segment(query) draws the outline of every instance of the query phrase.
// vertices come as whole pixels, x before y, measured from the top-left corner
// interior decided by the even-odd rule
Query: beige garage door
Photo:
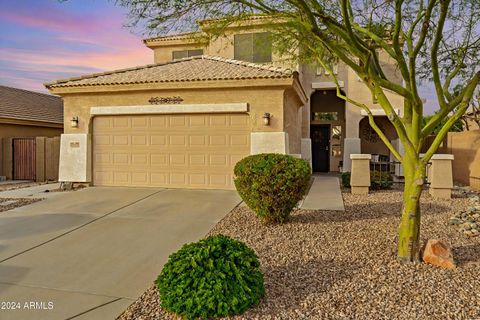
[[[130,116],[100,116],[94,118],[93,141],[93,164],[94,184],[100,186],[142,186],[221,189],[233,189],[233,168],[235,163],[250,153],[250,131],[249,116],[245,114],[193,114],[189,115],[152,115]]]

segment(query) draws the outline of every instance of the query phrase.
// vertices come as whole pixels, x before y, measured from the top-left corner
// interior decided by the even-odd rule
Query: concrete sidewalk
[[[322,210],[341,211],[345,211],[342,194],[341,193],[339,177],[328,175],[315,175],[313,183],[301,206],[301,209],[312,210]]]
[[[47,191],[58,189],[60,187],[60,183],[49,183],[47,184],[43,184],[29,187],[14,189],[12,190],[0,191],[0,197],[3,198],[45,198],[50,197],[55,194],[58,194],[58,192],[53,192],[51,193]]]
[[[199,240],[221,219],[239,203],[240,199],[235,191],[135,188],[89,188],[69,193],[60,193],[56,196],[34,204],[9,211],[0,215],[0,301],[21,301],[21,310],[0,310],[0,319],[114,319],[153,283],[170,254],[178,249],[185,243]],[[30,310],[23,308],[23,304],[30,301],[53,303],[53,309]]]

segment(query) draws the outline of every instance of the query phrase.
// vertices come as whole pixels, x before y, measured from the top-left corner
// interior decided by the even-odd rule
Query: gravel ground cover
[[[35,182],[31,181],[31,182],[9,183],[1,183],[0,186],[0,191],[5,191],[18,189],[23,188],[40,185],[45,184],[45,182]]]
[[[0,212],[2,212],[10,210],[19,207],[27,205],[43,200],[44,199],[34,198],[0,198]]]
[[[302,210],[295,212],[290,223],[283,225],[263,226],[248,208],[238,207],[213,228],[211,234],[222,233],[243,241],[258,253],[265,276],[266,296],[258,306],[233,319],[480,319],[480,237],[473,238],[465,236],[449,223],[449,218],[469,205],[469,199],[459,193],[450,201],[435,200],[425,194],[422,199],[422,240],[433,238],[445,241],[451,245],[457,265],[455,270],[445,270],[424,264],[400,265],[396,262],[396,238],[402,193],[398,191],[379,191],[367,196],[344,194],[346,212],[310,211]],[[157,290],[153,285],[121,315],[118,319],[178,319],[160,308]]]

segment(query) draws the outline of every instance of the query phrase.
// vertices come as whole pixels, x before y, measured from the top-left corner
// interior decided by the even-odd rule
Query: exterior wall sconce
[[[262,119],[263,117],[263,122],[265,126],[269,126],[270,124],[271,114],[267,112],[266,113],[265,112],[263,116]]]
[[[70,121],[70,126],[73,128],[78,128],[79,120],[77,116],[74,116]]]

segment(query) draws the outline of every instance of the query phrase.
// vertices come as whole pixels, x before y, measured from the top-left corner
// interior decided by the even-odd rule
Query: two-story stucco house
[[[163,36],[144,40],[145,45],[153,51],[155,64],[61,80],[46,84],[50,91],[64,98],[65,132],[61,140],[60,181],[84,182],[109,186],[148,186],[232,189],[233,167],[238,160],[250,154],[269,152],[292,154],[310,160],[314,172],[349,170],[351,153],[371,153],[387,160],[390,156],[389,151],[370,127],[365,115],[359,108],[347,104],[337,97],[334,84],[322,69],[308,65],[286,66],[284,60],[272,53],[271,43],[262,18],[252,18],[246,26],[227,29],[226,36],[206,42],[193,33]],[[368,90],[350,69],[340,64],[335,71],[346,94],[369,105],[390,139],[396,140],[396,134],[381,108],[375,104]],[[391,77],[396,77],[395,65],[385,57],[382,61]],[[403,107],[402,99],[392,94],[390,98],[400,114]]]

